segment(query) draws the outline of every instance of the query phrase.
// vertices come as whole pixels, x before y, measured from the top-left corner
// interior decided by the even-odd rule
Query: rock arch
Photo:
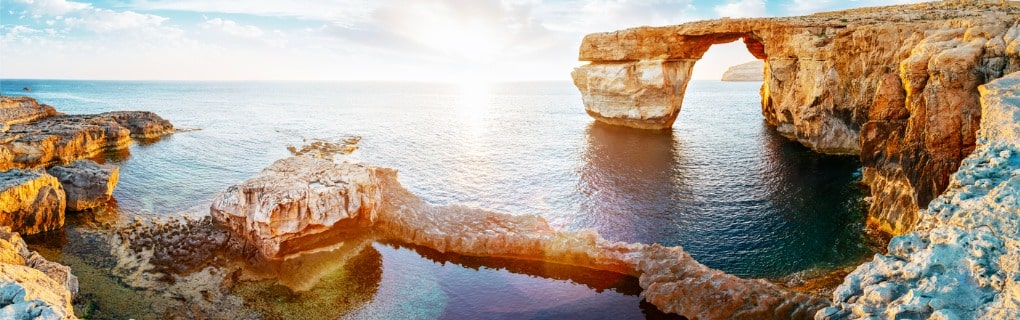
[[[981,112],[977,86],[1020,69],[1020,9],[981,1],[948,1],[822,13],[801,17],[709,20],[664,27],[644,27],[587,35],[580,46],[579,60],[591,62],[575,69],[572,74],[589,115],[604,123],[649,129],[670,129],[680,109],[692,66],[711,45],[743,39],[752,55],[765,61],[761,108],[766,121],[781,133],[820,153],[860,155],[873,200],[868,217],[869,225],[889,234],[903,234],[913,229],[918,211],[946,189],[950,176],[973,149]]]

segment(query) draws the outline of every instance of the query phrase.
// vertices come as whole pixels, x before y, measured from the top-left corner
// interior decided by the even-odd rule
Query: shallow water
[[[435,204],[461,203],[501,212],[543,215],[556,227],[575,229],[592,227],[613,240],[681,245],[703,264],[742,276],[776,277],[808,269],[830,269],[849,264],[868,254],[855,172],[859,166],[854,158],[818,155],[768,129],[760,113],[758,83],[692,81],[674,130],[644,131],[597,125],[585,114],[576,89],[570,83],[532,83],[465,86],[399,83],[195,82],[143,82],[2,80],[0,90],[5,94],[22,94],[21,87],[31,86],[30,95],[67,113],[93,113],[114,110],[152,110],[173,122],[177,127],[202,129],[174,134],[157,142],[133,145],[129,153],[110,154],[110,161],[121,165],[121,180],[115,193],[121,218],[161,216],[186,211],[203,213],[213,195],[230,184],[246,179],[273,161],[288,155],[286,145],[301,145],[302,139],[358,135],[364,137],[351,159],[397,168],[404,186]],[[507,317],[548,317],[597,308],[620,311],[611,318],[644,317],[632,289],[599,289],[571,280],[555,280],[525,272],[435,262],[413,250],[376,244],[371,246],[381,258],[381,282],[374,295],[353,314],[403,317],[404,308],[426,317],[497,317],[506,310],[521,312]],[[536,311],[521,306],[544,305]],[[539,288],[513,291],[506,288]]]

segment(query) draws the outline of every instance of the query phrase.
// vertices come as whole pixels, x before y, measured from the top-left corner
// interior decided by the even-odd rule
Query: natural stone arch
[[[640,48],[653,44],[646,42],[679,41],[680,46],[666,48],[665,54],[649,59],[639,52],[615,52],[611,50],[584,58],[585,47],[582,47],[582,60],[589,59],[590,64],[577,68],[572,74],[575,84],[582,90],[586,112],[598,121],[616,125],[647,129],[666,129],[671,128],[682,107],[683,100],[695,63],[700,60],[712,45],[734,42],[742,39],[749,52],[758,59],[766,59],[765,46],[755,34],[744,32],[727,32],[688,36],[681,36],[677,39],[662,39],[658,37],[647,37],[639,33],[647,28],[637,28],[635,33],[622,33],[623,37],[620,41],[633,42]],[[595,51],[605,48],[587,38],[584,44],[590,44]]]

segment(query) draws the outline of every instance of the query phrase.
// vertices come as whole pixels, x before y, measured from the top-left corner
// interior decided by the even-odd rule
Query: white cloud
[[[37,16],[42,15],[61,15],[80,10],[86,9],[91,7],[91,4],[86,3],[74,2],[63,0],[13,0],[18,3],[26,4],[29,10],[32,14]]]
[[[314,20],[330,21],[349,25],[365,21],[378,6],[379,2],[370,0],[295,0],[289,1],[267,0],[134,0],[128,2],[128,6],[140,10],[170,10],[211,13],[249,14],[253,15],[291,17]]]
[[[865,7],[884,6],[928,2],[932,0],[863,0],[849,1],[817,0],[794,0],[785,6],[789,15],[803,15],[826,11],[837,11],[852,8]]]
[[[69,26],[74,27],[82,27],[97,32],[106,32],[131,29],[135,30],[159,26],[168,18],[150,14],[143,14],[130,11],[116,11],[104,9],[96,9],[92,11],[83,13],[78,17],[69,17],[65,19],[65,23]]]
[[[213,30],[234,36],[245,38],[256,38],[261,37],[264,33],[262,29],[256,26],[238,24],[236,21],[217,18],[205,20],[201,25],[202,28],[206,30]]]
[[[766,11],[765,0],[738,0],[715,6],[713,9],[720,17],[742,18],[749,17],[762,17],[767,15]]]

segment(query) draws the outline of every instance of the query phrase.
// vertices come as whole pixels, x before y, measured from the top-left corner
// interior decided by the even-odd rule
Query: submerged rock
[[[747,280],[709,268],[697,262],[681,248],[607,241],[592,229],[573,232],[554,230],[542,217],[527,215],[518,216],[461,206],[437,206],[429,204],[401,186],[395,170],[352,163],[336,163],[306,155],[279,160],[251,179],[229,188],[217,196],[211,208],[212,215],[236,234],[247,239],[265,255],[272,258],[284,257],[289,251],[306,251],[330,243],[323,240],[342,241],[354,233],[370,231],[392,240],[428,247],[440,251],[474,256],[511,258],[546,261],[639,276],[644,298],[663,310],[699,319],[735,318],[756,319],[810,318],[815,311],[829,303],[826,299],[789,290],[763,280]]]
[[[763,70],[765,66],[764,61],[760,60],[756,60],[729,67],[723,74],[721,78],[722,81],[763,81]]]
[[[54,177],[41,170],[12,169],[7,171],[0,172],[0,226],[10,226],[14,231],[26,234],[32,234],[55,229],[62,227],[64,223],[65,199],[65,192],[59,181]]]
[[[59,180],[66,194],[66,209],[72,211],[80,211],[90,209],[104,204],[109,201],[119,178],[119,167],[112,165],[101,165],[91,160],[79,160],[69,164],[55,166],[48,169],[48,173]]]

